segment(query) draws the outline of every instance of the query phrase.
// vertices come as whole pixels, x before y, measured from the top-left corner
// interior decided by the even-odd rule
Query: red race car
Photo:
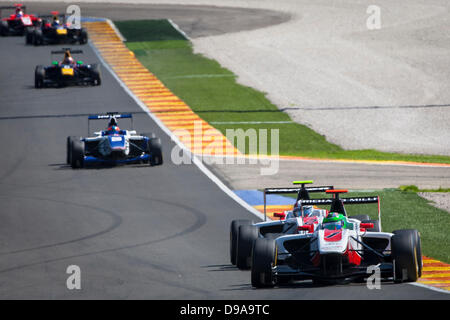
[[[26,7],[21,4],[16,4],[13,6],[6,6],[0,7],[0,15],[1,19],[0,30],[0,35],[3,36],[13,35],[17,35],[21,36],[25,34],[27,29],[33,27],[37,25],[39,20],[35,15],[25,13]],[[2,10],[15,10],[15,13],[6,18],[2,17]]]

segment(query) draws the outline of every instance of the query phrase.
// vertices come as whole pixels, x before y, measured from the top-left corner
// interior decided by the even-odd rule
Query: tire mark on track
[[[122,223],[122,217],[115,212],[104,209],[97,207],[66,201],[35,197],[28,196],[6,195],[0,195],[0,197],[33,200],[41,201],[45,201],[67,205],[97,211],[104,213],[112,218],[112,224],[107,228],[98,232],[94,233],[81,237],[69,240],[51,244],[43,245],[35,247],[23,249],[0,253],[0,256],[22,253],[37,250],[55,247],[74,243],[94,238],[105,234],[119,227]]]
[[[206,215],[202,212],[190,207],[159,199],[151,199],[151,201],[156,201],[183,209],[193,214],[195,219],[194,223],[182,230],[171,235],[158,239],[150,240],[125,246],[118,247],[79,254],[36,262],[32,263],[8,268],[0,270],[0,274],[14,271],[26,268],[49,263],[62,261],[77,258],[119,251],[129,249],[133,249],[145,246],[158,244],[162,242],[186,235],[195,231],[202,227],[207,221]],[[22,252],[61,245],[72,243],[90,238],[92,238],[92,235],[81,238],[55,244],[37,247],[38,248],[33,248],[21,250]],[[139,198],[148,200],[150,198],[140,197]],[[103,231],[100,233],[103,234],[107,232]],[[45,200],[52,201],[47,199],[42,199]],[[100,232],[95,235],[98,236]]]

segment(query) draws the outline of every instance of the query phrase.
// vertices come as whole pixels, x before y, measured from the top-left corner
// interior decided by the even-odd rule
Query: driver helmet
[[[66,50],[65,55],[64,53],[64,58],[63,63],[68,64],[73,64],[74,62],[74,60],[71,55],[69,50]]]
[[[60,22],[57,16],[55,15],[53,18],[53,24],[54,26],[58,26],[60,23]]]
[[[346,223],[346,219],[345,219],[344,215],[341,214],[336,212],[330,212],[323,220],[323,224],[335,222],[338,229],[345,227]],[[340,224],[338,223],[341,222]]]
[[[307,217],[308,217],[312,214],[314,209],[313,206],[302,206],[304,216]]]
[[[294,216],[298,217],[302,215],[302,211],[304,217],[308,217],[312,214],[314,209],[313,206],[305,206],[299,205],[295,207],[293,211],[294,215]]]
[[[22,9],[18,8],[16,11],[16,18],[20,18],[23,17],[23,13]]]
[[[117,125],[113,125],[109,127],[107,131],[111,134],[117,133],[121,130],[120,129]]]

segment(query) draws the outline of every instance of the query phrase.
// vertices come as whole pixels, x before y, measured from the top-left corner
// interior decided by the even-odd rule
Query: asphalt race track
[[[170,160],[170,152],[174,144],[131,99],[104,67],[101,87],[82,87],[33,89],[33,68],[38,64],[50,64],[52,47],[25,47],[23,37],[0,38],[0,148],[2,156],[0,162],[0,299],[40,298],[49,299],[141,299],[274,299],[294,298],[303,299],[329,298],[352,299],[449,299],[446,294],[407,284],[398,285],[383,283],[381,290],[368,290],[365,285],[356,284],[327,287],[314,287],[308,282],[271,290],[255,290],[250,287],[250,272],[237,270],[228,263],[228,230],[230,221],[236,218],[253,219],[252,215],[226,195],[194,165],[175,166]],[[87,135],[87,114],[102,113],[110,111],[135,112],[134,128],[141,132],[153,131],[163,139],[165,163],[162,167],[134,166],[73,170],[65,164],[65,142],[68,135]],[[81,268],[81,290],[68,290],[66,286],[66,268],[74,264]],[[80,58],[86,63],[99,61],[90,47],[82,46],[85,54]],[[124,120],[118,124],[125,129],[129,124]]]

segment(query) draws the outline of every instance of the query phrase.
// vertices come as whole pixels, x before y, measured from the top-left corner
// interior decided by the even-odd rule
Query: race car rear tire
[[[150,150],[150,166],[155,166],[164,164],[163,163],[163,161],[162,146],[160,138],[150,138],[148,141],[148,150]]]
[[[33,34],[33,45],[35,46],[42,45],[43,43],[43,35],[42,30],[38,29],[34,29]]]
[[[8,22],[6,21],[1,21],[0,28],[0,36],[6,36],[8,35],[9,27]]]
[[[420,241],[420,236],[417,230],[413,229],[408,229],[404,230],[399,230],[393,231],[394,234],[391,239],[391,246],[394,269],[394,282],[415,282],[420,276],[422,268],[421,246]]]
[[[35,88],[43,88],[44,86],[45,73],[45,69],[43,66],[39,65],[38,65],[35,70]]]
[[[100,66],[97,64],[93,64],[91,67],[92,85],[96,86],[100,86],[101,84],[101,75]]]
[[[244,270],[249,269],[251,266],[252,250],[255,240],[259,238],[259,228],[254,225],[241,225],[239,228],[237,240],[236,261],[236,265],[239,269]]]
[[[262,288],[273,287],[276,283],[275,278],[272,273],[272,267],[276,258],[276,248],[275,241],[270,239],[263,238],[259,238],[254,242],[253,249],[252,263],[251,274],[251,282],[252,286],[258,288]]]
[[[31,45],[33,42],[33,35],[34,29],[30,28],[26,28],[25,31],[25,35],[26,45]]]
[[[67,139],[67,155],[66,160],[67,164],[71,164],[71,157],[72,141],[76,139],[78,137],[72,136],[68,136]]]
[[[232,265],[236,265],[237,244],[238,238],[239,227],[243,225],[249,225],[253,224],[253,221],[249,220],[233,220],[230,225],[230,261]]]
[[[370,217],[367,215],[356,215],[354,216],[350,216],[347,218],[351,219],[355,219],[361,221],[361,222],[365,220],[370,220]]]
[[[88,34],[86,30],[87,29],[81,28],[80,31],[79,39],[79,43],[80,45],[85,44],[88,42]]]
[[[76,139],[72,141],[71,156],[71,164],[72,168],[83,168],[84,166],[85,146],[85,145],[84,141],[78,140]]]

